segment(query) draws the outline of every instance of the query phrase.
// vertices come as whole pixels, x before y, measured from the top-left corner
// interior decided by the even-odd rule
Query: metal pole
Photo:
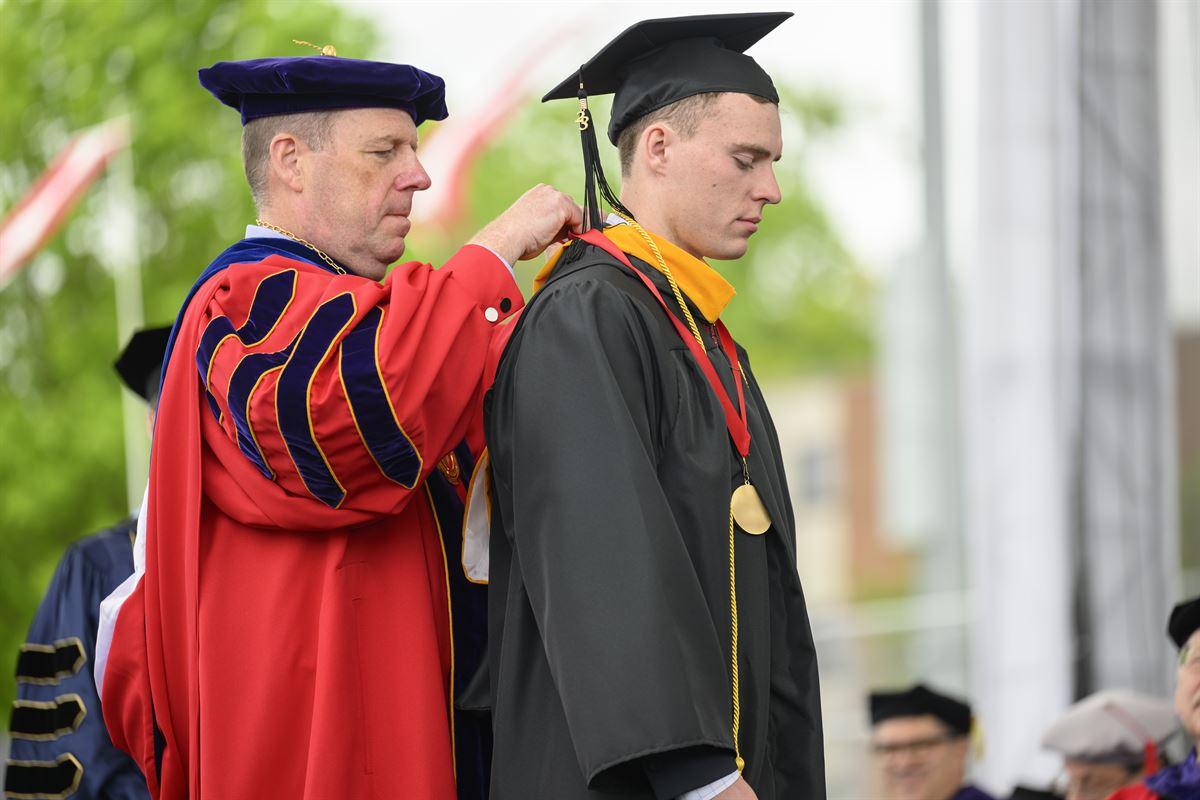
[[[928,532],[920,579],[922,592],[962,592],[965,588],[965,573],[959,450],[960,445],[957,358],[957,324],[947,261],[945,162],[941,49],[941,0],[922,0],[920,7],[920,52],[925,225],[919,268],[923,274],[919,281],[926,334],[921,344],[925,361],[926,401],[930,416],[923,435],[933,438],[928,445],[934,474],[928,476],[936,503],[936,520]],[[922,633],[914,638],[912,664],[923,677],[952,687],[966,683],[967,630],[963,627]]]
[[[932,261],[938,271],[945,273],[945,235],[946,231],[942,88],[941,73],[940,0],[921,0],[921,32],[922,126],[924,145],[924,190],[925,236]]]
[[[124,346],[133,332],[144,325],[144,311],[140,269],[137,202],[131,144],[118,152],[110,162],[104,192],[105,223],[102,229],[100,258],[113,274],[116,315],[116,334],[118,350]],[[130,510],[140,502],[148,472],[149,438],[145,404],[129,391],[122,391],[122,406],[127,502]]]

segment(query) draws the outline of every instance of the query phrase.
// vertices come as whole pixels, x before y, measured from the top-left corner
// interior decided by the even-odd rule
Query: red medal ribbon
[[[633,266],[625,253],[595,228],[580,235],[571,234],[571,238],[577,238],[598,247],[628,266],[660,304],[675,327],[680,337],[691,352],[717,397],[723,409],[728,433],[739,455],[745,460],[750,450],[750,439],[741,370],[734,342],[725,325],[718,320],[715,324],[719,335],[721,347],[731,364],[739,406],[735,408],[705,349],[681,320],[672,312],[658,289],[646,275]]]

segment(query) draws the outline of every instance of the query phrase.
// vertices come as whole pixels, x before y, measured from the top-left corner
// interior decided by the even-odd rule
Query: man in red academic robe
[[[471,719],[470,676],[483,657],[482,598],[466,597],[459,620],[455,587],[472,589],[460,566],[456,518],[434,502],[439,491],[453,502],[482,443],[478,411],[491,341],[499,324],[523,304],[509,264],[534,255],[582,219],[573,201],[547,186],[535,187],[438,269],[412,261],[383,274],[402,253],[414,194],[430,184],[416,156],[417,125],[446,115],[442,80],[414,67],[324,56],[220,63],[199,73],[204,87],[243,115],[245,168],[260,217],[247,235],[216,258],[197,280],[177,319],[168,351],[132,577],[104,603],[96,668],[105,718],[115,744],[132,753],[156,798],[450,798],[482,795],[488,755],[486,720]]]

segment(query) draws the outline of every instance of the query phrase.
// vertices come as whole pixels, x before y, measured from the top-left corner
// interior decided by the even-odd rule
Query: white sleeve
[[[681,796],[676,800],[712,800],[731,786],[738,780],[740,774],[736,770],[728,775],[709,784],[690,791]]]
[[[148,504],[148,483],[139,509],[133,550],[134,572],[130,575],[100,603],[98,629],[96,634],[95,657],[93,672],[98,696],[102,696],[102,690],[107,662],[117,618],[124,603],[132,594],[145,571],[146,547],[146,516]]]
[[[511,274],[515,274],[513,265],[512,265],[498,253],[487,245],[477,244],[475,245],[482,248],[493,254],[500,262],[504,264]]]

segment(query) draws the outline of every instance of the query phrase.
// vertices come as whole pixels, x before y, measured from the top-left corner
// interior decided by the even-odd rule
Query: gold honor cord
[[[739,735],[740,731],[740,690],[738,648],[739,630],[739,620],[736,591],[736,541],[733,507],[731,503],[728,524],[731,626],[731,664],[732,730],[735,749],[735,762],[739,774],[744,770],[745,762],[740,753]],[[621,215],[634,229],[650,248],[667,280],[684,315],[689,328],[701,347],[705,346],[698,326],[686,303],[672,272],[652,238],[634,219]],[[748,473],[746,462],[743,457],[743,473]]]
[[[255,220],[256,225],[284,235],[314,251],[320,258],[339,274],[348,274],[346,270],[339,265],[320,249],[306,240],[294,234],[289,231],[259,218]]]
[[[696,322],[673,275],[655,242],[650,236],[633,218],[618,214],[629,223],[645,242],[654,255],[662,272],[666,277],[677,302],[683,313],[689,328],[698,343],[704,348],[705,344]]]

